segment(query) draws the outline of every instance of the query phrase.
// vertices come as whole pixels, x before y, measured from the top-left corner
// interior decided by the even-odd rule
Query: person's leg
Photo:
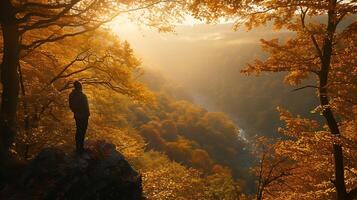
[[[76,126],[75,143],[76,141],[76,150],[79,154],[80,150],[80,141],[81,129],[80,125],[81,126],[80,120],[79,118],[75,118]]]
[[[88,124],[88,118],[82,118],[80,121],[80,132],[79,147],[81,152],[85,151],[84,150],[84,144],[85,136]]]

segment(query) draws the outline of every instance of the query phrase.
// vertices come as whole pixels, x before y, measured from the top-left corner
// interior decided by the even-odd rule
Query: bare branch
[[[300,10],[301,14],[300,13],[301,24],[303,28],[303,29],[307,30],[307,31],[310,35],[310,37],[314,46],[315,46],[315,48],[320,58],[321,61],[323,55],[322,52],[321,48],[319,46],[315,36],[307,27],[305,23],[306,13],[307,15],[308,9],[307,7],[305,10],[301,7],[300,6]]]
[[[357,174],[350,169],[346,167],[345,166],[345,170],[346,170],[352,174],[357,177]]]
[[[64,9],[56,15],[49,19],[41,20],[40,20],[33,24],[29,26],[24,26],[22,32],[21,30],[21,34],[22,34],[27,31],[30,30],[46,27],[47,27],[52,24],[56,21],[58,20],[71,10],[80,0],[72,0],[71,3],[65,5],[65,7],[61,7]]]
[[[47,4],[49,3],[44,4],[40,3],[36,3],[32,2],[33,3],[28,3],[21,5],[23,6],[18,7],[16,11],[19,12],[24,11],[30,9],[38,8],[49,9],[60,9],[68,6],[70,4],[66,3],[59,3],[57,2],[53,4]]]
[[[319,87],[312,85],[308,85],[306,86],[300,87],[293,90],[291,91],[293,92],[301,90],[308,88],[312,88],[319,89]]]
[[[53,83],[59,79],[60,78],[61,78],[65,71],[69,68],[75,63],[79,61],[85,61],[83,60],[87,59],[90,55],[91,54],[83,56],[84,54],[89,53],[87,52],[91,49],[87,49],[77,55],[76,58],[71,61],[71,62],[64,66],[62,70],[52,79],[51,80],[48,85],[52,84]]]
[[[20,47],[24,50],[32,50],[37,48],[41,46],[46,43],[55,42],[64,39],[68,37],[71,37],[86,33],[92,31],[93,31],[98,28],[101,24],[94,27],[89,28],[84,30],[72,33],[64,34],[59,36],[55,36],[55,33],[50,35],[50,36],[45,39],[43,39],[35,41],[28,45],[23,45]]]

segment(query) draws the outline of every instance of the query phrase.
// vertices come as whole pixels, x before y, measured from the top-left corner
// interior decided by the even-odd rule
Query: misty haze
[[[286,30],[280,31],[274,31],[271,26],[258,28],[251,31],[241,27],[237,32],[232,31],[233,24],[203,25],[205,24],[184,25],[178,26],[173,33],[160,34],[154,30],[138,28],[130,24],[123,24],[122,28],[113,27],[115,32],[120,37],[130,42],[133,48],[141,59],[146,70],[160,73],[165,78],[171,81],[172,87],[181,87],[190,97],[193,102],[210,111],[221,111],[226,113],[235,121],[236,125],[249,132],[248,137],[253,137],[258,134],[278,137],[277,128],[281,125],[276,107],[281,106],[303,116],[318,118],[315,114],[310,113],[318,104],[314,89],[293,92],[294,87],[282,84],[284,73],[278,74],[268,74],[258,77],[245,75],[239,72],[247,64],[257,58],[265,58],[266,54],[261,50],[260,39],[271,39],[277,37],[284,39],[292,38],[294,34]],[[122,20],[118,19],[119,25]]]

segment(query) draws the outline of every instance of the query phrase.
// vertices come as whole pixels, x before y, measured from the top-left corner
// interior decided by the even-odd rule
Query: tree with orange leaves
[[[168,22],[171,16],[180,17],[175,10],[175,5],[179,5],[176,1],[164,0],[144,0],[140,1],[126,0],[63,0],[59,1],[41,0],[2,0],[0,3],[0,26],[1,36],[0,45],[2,57],[1,68],[1,77],[2,91],[0,113],[0,161],[8,160],[9,149],[12,144],[17,132],[17,121],[16,117],[20,87],[20,75],[21,69],[20,60],[24,58],[31,52],[46,44],[57,42],[61,40],[93,31],[118,16],[125,13],[131,13],[135,11],[140,11],[140,23],[147,24],[158,29],[160,31],[168,30]]]
[[[248,74],[259,74],[263,72],[286,72],[285,82],[294,86],[300,85],[304,79],[315,78],[316,84],[302,86],[294,90],[309,88],[316,89],[320,104],[316,110],[325,118],[326,126],[331,137],[334,167],[332,180],[339,200],[354,199],[357,195],[357,188],[355,180],[351,185],[346,178],[348,171],[345,166],[352,158],[346,157],[351,151],[344,142],[337,142],[346,140],[356,143],[355,133],[350,131],[356,129],[356,97],[357,89],[356,82],[357,78],[356,68],[357,62],[356,58],[357,46],[357,22],[353,18],[357,11],[357,2],[352,0],[320,0],[316,1],[296,0],[238,0],[234,1],[222,0],[216,1],[208,0],[196,1],[191,2],[190,8],[194,16],[201,19],[205,19],[211,22],[223,18],[232,18],[236,20],[236,28],[244,23],[249,29],[272,22],[276,29],[286,29],[295,33],[295,37],[282,42],[277,39],[268,41],[262,39],[262,44],[269,56],[267,60],[256,60],[254,64],[249,64],[242,72]]]

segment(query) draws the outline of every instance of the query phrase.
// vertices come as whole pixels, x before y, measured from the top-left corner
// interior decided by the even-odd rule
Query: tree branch
[[[60,9],[68,6],[70,4],[66,3],[58,3],[58,2],[54,4],[47,4],[37,3],[31,2],[33,3],[29,3],[23,4],[24,5],[18,7],[16,10],[18,12],[24,11],[30,9],[36,8],[51,9]]]
[[[46,27],[50,25],[62,17],[72,9],[80,0],[72,0],[71,3],[67,4],[66,3],[64,7],[61,7],[64,9],[56,15],[49,19],[44,20],[40,20],[33,24],[29,26],[24,26],[22,32],[21,30],[21,34],[22,34],[27,31],[30,30]]]
[[[43,39],[35,41],[28,45],[21,45],[21,48],[24,50],[32,50],[37,48],[41,46],[46,43],[55,42],[64,39],[68,37],[71,37],[86,33],[92,31],[93,31],[98,28],[98,27],[103,24],[99,24],[99,25],[77,32],[65,34],[59,36],[55,36],[55,33],[51,34],[50,36],[45,39]]]
[[[301,7],[300,6],[300,10],[301,14],[300,13],[301,24],[303,28],[304,29],[309,33],[310,37],[315,48],[317,52],[320,59],[321,60],[322,60],[322,56],[323,56],[321,48],[320,48],[316,39],[314,35],[307,27],[305,23],[306,13],[307,15],[308,9],[307,7],[305,10]]]
[[[63,67],[63,68],[56,76],[52,78],[50,82],[49,82],[47,86],[50,85],[59,79],[60,79],[64,72],[69,68],[75,63],[79,61],[83,61],[88,58],[91,54],[85,55],[84,57],[80,57],[84,54],[86,53],[91,49],[87,49],[77,55],[75,59],[74,59],[69,63]]]
[[[319,87],[312,85],[308,85],[306,86],[302,86],[304,87],[297,88],[291,91],[293,92],[301,90],[308,88],[312,88],[319,89]]]

